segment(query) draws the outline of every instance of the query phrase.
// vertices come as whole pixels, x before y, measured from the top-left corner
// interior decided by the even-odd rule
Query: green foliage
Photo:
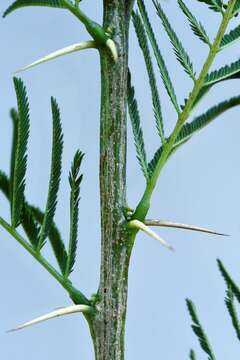
[[[61,235],[55,223],[53,222],[52,222],[48,235],[49,241],[52,247],[55,256],[62,274],[64,274],[66,267],[67,257],[67,253],[65,247],[64,241],[62,240]],[[38,208],[34,206],[30,205],[27,204],[27,208],[34,218],[34,220],[38,222],[38,224],[42,225],[43,223],[44,217],[44,213]]]
[[[210,9],[214,10],[216,12],[222,12],[223,4],[221,0],[196,0],[203,3],[204,3],[208,5]]]
[[[142,50],[149,79],[150,86],[152,95],[152,99],[153,109],[155,117],[157,130],[163,144],[165,140],[164,137],[163,119],[162,116],[160,101],[156,81],[153,67],[147,39],[146,35],[145,30],[140,17],[137,13],[133,12],[132,14],[133,22],[138,39],[139,45]]]
[[[12,163],[12,167],[11,174],[12,172],[11,185],[11,200],[11,215],[12,225],[15,229],[20,223],[24,199],[25,181],[26,170],[27,164],[27,146],[29,134],[30,119],[29,118],[29,105],[27,96],[26,89],[21,79],[14,78],[14,84],[17,98],[18,108],[18,113],[19,117],[17,129],[15,132],[15,137],[17,134],[17,139],[14,139],[14,155],[11,157],[14,162],[14,166]]]
[[[142,129],[140,123],[140,117],[138,109],[137,102],[135,98],[135,93],[134,88],[131,84],[131,79],[130,74],[129,72],[128,81],[128,109],[131,121],[132,126],[135,145],[136,148],[137,158],[143,173],[147,181],[148,181],[148,168],[145,148],[143,134]]]
[[[182,145],[186,143],[196,133],[201,130],[208,125],[226,111],[232,108],[240,105],[240,96],[238,96],[222,102],[217,105],[210,108],[207,112],[200,115],[196,117],[189,123],[184,124],[181,130],[178,135],[174,145],[172,149],[172,153]],[[156,152],[153,158],[148,165],[149,172],[151,175],[156,166],[161,155],[163,150],[162,145]],[[166,140],[169,141],[169,139]]]
[[[43,223],[39,234],[39,238],[38,249],[40,250],[44,243],[46,238],[47,238],[52,225],[57,203],[57,196],[59,188],[61,172],[62,155],[63,147],[63,137],[60,117],[60,113],[59,108],[55,99],[51,98],[52,115],[53,125],[52,155],[51,166],[51,170],[49,184],[48,195],[46,207],[44,215]]]
[[[202,326],[198,318],[196,308],[194,304],[191,300],[187,299],[186,301],[189,313],[192,319],[193,324],[191,326],[194,332],[198,338],[200,345],[205,353],[209,356],[209,360],[216,360],[215,356],[212,349],[208,339]]]
[[[240,0],[237,0],[234,7],[233,12],[233,16],[237,16],[240,10]]]
[[[10,199],[10,190],[9,181],[7,176],[4,172],[0,170],[0,190],[2,191],[6,198]]]
[[[227,34],[225,34],[221,42],[220,49],[221,50],[222,50],[240,40],[240,25],[237,26],[237,27],[232,30]]]
[[[230,287],[226,292],[225,303],[227,307],[228,311],[232,321],[232,324],[236,332],[237,337],[240,341],[240,325],[236,309],[234,303],[234,295]]]
[[[195,80],[195,73],[193,69],[193,66],[188,55],[173,29],[172,28],[169,22],[167,17],[161,7],[158,1],[154,0],[153,0],[157,13],[158,14],[167,33],[173,46],[177,59],[183,67],[186,73],[194,80]]]
[[[190,351],[189,358],[190,356],[190,360],[196,360],[196,356],[194,351],[191,349]]]
[[[181,9],[188,19],[190,23],[190,26],[194,34],[202,41],[208,45],[211,46],[211,43],[209,38],[204,27],[196,18],[191,12],[183,1],[184,0],[178,0],[178,3]]]
[[[66,5],[68,1],[66,0],[17,0],[9,6],[5,12],[4,11],[3,17],[5,17],[11,13],[12,12],[18,9],[23,7],[34,6],[55,7],[53,8],[67,8],[67,6]]]
[[[172,82],[168,73],[168,71],[161,53],[158,46],[148,15],[145,5],[143,1],[144,0],[137,0],[138,7],[145,27],[148,36],[157,62],[163,82],[167,92],[177,112],[179,113],[179,107],[178,105],[176,96]]]
[[[79,175],[81,165],[84,154],[78,150],[75,155],[73,161],[71,169],[69,176],[69,182],[71,190],[70,201],[70,231],[69,244],[67,260],[65,272],[65,277],[68,277],[72,271],[75,263],[77,247],[78,227],[78,221],[80,193],[80,185],[82,181],[83,175],[81,174]]]
[[[221,261],[222,260],[217,259],[217,263],[220,271],[226,283],[227,287],[227,288],[231,289],[231,290],[238,301],[240,304],[240,290],[239,288],[231,277]]]
[[[230,64],[231,65],[226,65],[217,70],[212,71],[211,73],[206,76],[205,82],[205,86],[212,85],[220,82],[224,80],[239,78],[240,76],[240,60],[237,60],[237,61]]]

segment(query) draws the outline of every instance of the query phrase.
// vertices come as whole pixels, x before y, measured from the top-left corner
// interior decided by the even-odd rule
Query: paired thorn
[[[118,60],[118,53],[117,48],[115,42],[111,39],[109,38],[106,42],[106,46],[110,51],[113,59],[116,64]]]
[[[165,241],[165,240],[160,237],[152,230],[145,224],[142,222],[138,220],[132,220],[128,222],[128,226],[131,228],[136,228],[134,229],[140,230],[146,233],[147,234],[151,237],[157,240],[164,246],[171,250],[173,250],[172,246]]]
[[[47,55],[39,59],[28,65],[17,70],[16,73],[22,72],[38,65],[55,59],[66,55],[86,49],[88,49],[93,48],[98,49],[98,47],[97,43],[93,40],[83,42],[74,44],[58,50]],[[118,54],[116,45],[112,39],[108,39],[105,44],[105,46],[109,49],[114,62],[118,62]]]
[[[16,73],[18,73],[29,69],[33,67],[48,61],[50,61],[59,57],[82,50],[92,48],[97,48],[97,45],[95,41],[91,40],[83,42],[74,44],[64,48],[58,50],[45,56],[26,66],[22,68],[17,70]]]
[[[92,311],[92,307],[85,305],[70,305],[72,306],[63,307],[55,310],[47,314],[41,316],[35,319],[20,325],[15,328],[8,331],[9,332],[17,331],[35,324],[54,318],[61,316],[67,315],[80,312],[83,313],[88,313]]]
[[[221,233],[210,229],[193,225],[178,223],[162,220],[147,220],[147,219],[143,222],[148,226],[154,226],[165,227],[182,229],[200,232],[206,233],[214,235],[225,236],[230,236],[227,234]]]

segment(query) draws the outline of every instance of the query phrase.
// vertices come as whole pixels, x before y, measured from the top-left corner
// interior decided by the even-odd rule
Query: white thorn
[[[80,312],[84,313],[89,312],[93,309],[89,306],[85,305],[72,305],[70,306],[64,307],[53,311],[47,314],[41,316],[35,319],[20,325],[13,329],[9,330],[9,332],[11,332],[19,330],[38,323],[57,317],[75,313]]]
[[[117,48],[115,43],[112,39],[108,39],[106,42],[106,45],[109,49],[112,55],[113,59],[115,63],[118,61],[118,55]]]
[[[54,59],[71,53],[77,52],[84,49],[93,48],[97,48],[96,42],[92,40],[91,40],[83,42],[74,44],[56,51],[47,55],[44,57],[24,67],[17,70],[16,73],[18,73],[29,69],[35,66]]]
[[[158,235],[142,222],[138,220],[132,220],[128,223],[129,225],[129,227],[134,228],[141,230],[153,238],[159,241],[164,246],[170,249],[171,250],[173,250],[172,246],[169,244],[164,240],[158,236]]]
[[[177,223],[163,220],[147,220],[146,218],[145,223],[148,226],[156,226],[163,227],[176,228],[194,231],[207,233],[210,234],[222,236],[229,236],[229,235],[211,230],[207,228],[191,225],[181,223]]]

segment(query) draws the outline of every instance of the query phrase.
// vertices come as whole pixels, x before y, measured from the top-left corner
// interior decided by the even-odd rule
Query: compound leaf
[[[137,13],[133,12],[132,14],[133,22],[138,39],[139,45],[142,50],[149,79],[150,87],[151,88],[153,108],[155,117],[157,130],[163,144],[165,140],[164,137],[163,121],[159,96],[153,67],[150,53],[149,49],[146,35],[145,30],[140,17]]]
[[[67,8],[67,0],[17,0],[11,4],[6,10],[3,15],[3,17],[5,17],[14,11],[18,9],[23,7],[36,6],[52,7],[57,8]]]
[[[39,235],[39,240],[38,249],[40,249],[44,244],[45,239],[47,238],[52,225],[57,203],[57,194],[59,189],[61,172],[62,157],[63,145],[63,137],[60,116],[60,111],[57,103],[55,99],[51,98],[52,115],[53,125],[52,155],[51,166],[51,170],[49,184],[48,195],[46,207],[44,215],[43,223]]]
[[[72,271],[75,263],[77,247],[78,227],[79,202],[80,198],[80,185],[82,181],[83,175],[79,174],[82,161],[84,155],[81,151],[77,151],[74,157],[71,169],[69,176],[69,182],[71,190],[70,199],[70,231],[69,244],[67,260],[65,272],[65,275],[67,278]]]
[[[154,0],[153,0],[158,16],[159,16],[166,31],[172,44],[177,59],[183,67],[186,73],[195,81],[195,73],[193,70],[193,66],[187,53],[183,47],[182,43],[180,41],[171,26],[166,15],[165,14],[158,1]]]
[[[128,81],[128,109],[131,122],[132,126],[135,145],[136,148],[137,158],[143,173],[147,181],[149,176],[148,173],[148,169],[144,141],[142,129],[140,123],[140,116],[139,114],[137,102],[135,98],[135,93],[134,88],[131,84],[131,79],[130,74],[129,72]]]
[[[190,23],[190,26],[194,34],[202,41],[208,45],[211,46],[211,43],[206,31],[203,26],[196,18],[191,12],[183,1],[184,0],[178,0],[178,3],[181,9],[188,19]]]
[[[200,345],[204,352],[209,356],[209,360],[216,360],[215,356],[212,349],[206,334],[198,318],[196,308],[194,304],[191,300],[187,299],[186,298],[187,307],[193,323],[191,326],[194,332],[198,338]]]
[[[15,228],[20,224],[21,220],[22,210],[24,201],[25,179],[27,163],[27,147],[29,135],[30,120],[29,117],[29,105],[26,90],[22,80],[14,77],[14,84],[17,98],[18,108],[18,116],[19,116],[16,133],[18,138],[14,140],[14,155],[11,156],[14,162],[11,167],[12,167],[11,173],[12,177],[11,182],[11,216],[12,226]]]
[[[156,59],[164,85],[169,96],[175,108],[178,113],[180,112],[176,96],[172,82],[168,73],[168,71],[165,63],[161,53],[158,46],[150,21],[149,20],[148,14],[144,3],[143,0],[137,0],[139,10],[146,30],[149,39]]]

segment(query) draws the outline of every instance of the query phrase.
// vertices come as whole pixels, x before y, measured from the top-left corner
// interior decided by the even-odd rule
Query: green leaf
[[[190,26],[194,34],[202,41],[208,45],[211,46],[211,43],[206,31],[203,26],[190,11],[187,7],[183,0],[178,0],[178,3],[181,9],[188,19],[190,23]]]
[[[187,307],[193,323],[191,327],[198,338],[201,347],[205,353],[209,356],[209,360],[216,360],[215,356],[212,349],[206,334],[198,318],[196,308],[194,304],[191,300],[187,299],[186,298]]]
[[[173,47],[177,59],[183,67],[186,73],[195,81],[195,73],[193,70],[193,66],[188,55],[173,29],[172,28],[169,22],[167,17],[161,7],[158,1],[154,0],[153,1],[154,5],[156,9],[157,13],[160,18],[165,29],[169,37]]]
[[[18,9],[23,7],[34,6],[55,7],[53,8],[68,8],[67,5],[68,0],[17,0],[9,6],[5,12],[4,11],[3,17],[5,17],[11,13],[12,12]]]
[[[239,78],[240,76],[240,59],[236,61],[229,65],[226,65],[217,70],[212,71],[211,73],[206,76],[204,86],[207,86],[215,84],[224,80],[235,79]]]
[[[63,137],[60,117],[60,113],[59,108],[55,99],[51,98],[52,115],[53,123],[53,130],[52,151],[51,170],[49,184],[48,195],[46,207],[43,222],[39,236],[39,240],[38,249],[40,250],[43,245],[46,238],[47,238],[52,225],[57,203],[57,195],[59,188],[61,172],[62,155],[63,147]]]
[[[226,292],[225,303],[227,307],[228,311],[232,321],[232,324],[236,332],[236,334],[239,341],[240,339],[240,325],[236,309],[234,303],[234,296],[233,292],[230,287]]]
[[[14,82],[15,90],[17,98],[19,119],[18,124],[17,131],[17,138],[16,143],[14,146],[15,154],[11,157],[14,158],[14,164],[12,172],[11,187],[12,192],[11,213],[12,226],[15,228],[20,224],[23,205],[24,200],[25,180],[26,171],[27,163],[27,146],[28,142],[30,121],[29,116],[29,105],[27,96],[26,89],[21,79],[14,78]]]
[[[10,187],[9,180],[7,176],[4,172],[0,170],[0,189],[8,200],[10,200]]]
[[[219,51],[220,50],[222,50],[240,40],[240,25],[237,26],[237,27],[232,30],[227,34],[224,35],[221,42]]]
[[[65,247],[65,245],[61,237],[61,235],[55,223],[53,222],[52,221],[51,227],[48,234],[48,237],[52,248],[62,274],[64,275],[65,269],[66,269],[67,257],[67,253]],[[42,225],[43,223],[44,217],[44,213],[38,208],[27,204],[27,207],[31,212],[34,218],[38,223]]]
[[[221,12],[222,14],[223,4],[221,0],[197,0],[200,2],[204,3],[208,5],[210,9],[214,10],[216,12]]]
[[[240,11],[240,0],[237,0],[234,7],[233,12],[233,16],[237,16]]]
[[[31,211],[26,202],[25,202],[23,206],[22,223],[23,228],[28,238],[34,249],[36,249],[38,244],[38,236],[40,229],[40,227],[33,216],[32,212]]]
[[[160,51],[149,19],[147,11],[144,3],[143,0],[137,0],[138,6],[144,25],[154,53],[160,72],[164,85],[169,96],[177,112],[180,113],[180,110],[177,101],[176,95],[166,66],[164,60]]]
[[[237,96],[222,102],[217,105],[210,108],[207,112],[202,114],[202,115],[196,117],[189,123],[185,123],[182,128],[177,138],[175,143],[175,147],[179,145],[183,142],[185,142],[191,138],[194,134],[202,129],[226,111],[232,108],[240,105],[240,96]]]
[[[220,271],[226,283],[227,287],[231,289],[231,290],[234,294],[234,295],[237,299],[240,304],[240,290],[239,288],[233,280],[225,268],[222,262],[218,259],[217,258],[217,263]]]
[[[82,181],[83,175],[81,174],[79,175],[81,165],[84,154],[80,151],[77,151],[74,157],[71,169],[69,176],[69,183],[71,188],[70,201],[70,231],[69,244],[67,260],[65,272],[65,277],[68,278],[73,269],[75,263],[77,247],[78,227],[79,202],[80,198],[80,185]]]
[[[133,22],[138,39],[139,45],[142,50],[149,79],[150,86],[152,95],[152,101],[153,107],[158,133],[163,144],[165,140],[164,135],[163,121],[159,96],[153,67],[147,39],[144,27],[140,17],[137,13],[133,12],[132,13]]]
[[[170,155],[180,146],[184,144],[189,140],[190,140],[193,135],[205,127],[222,114],[226,111],[236,106],[240,106],[240,96],[238,96],[222,102],[217,105],[210,108],[207,112],[200,115],[196,117],[189,123],[185,123],[182,128],[176,140]],[[162,145],[156,152],[153,158],[148,165],[149,174],[152,174],[158,162],[163,150]],[[170,139],[168,137],[167,141]]]
[[[194,351],[191,349],[190,351],[189,358],[190,356],[190,360],[196,360],[196,356]]]
[[[13,131],[12,134],[12,144],[11,153],[10,172],[10,179],[11,183],[10,184],[11,202],[12,203],[13,188],[14,170],[15,162],[15,158],[17,142],[17,138],[18,134],[17,133],[19,122],[19,117],[17,112],[15,109],[11,109],[10,112],[10,116],[12,120]]]
[[[66,268],[67,255],[64,243],[62,239],[59,231],[56,226],[54,222],[53,222],[50,230],[48,236],[56,258],[63,275]],[[34,231],[30,230],[30,226],[33,226],[33,222],[36,224],[36,220],[38,224],[42,225],[44,217],[43,213],[40,209],[28,204],[25,200],[24,207],[22,217],[22,224],[25,231],[27,235],[31,232],[31,233],[36,235],[35,226]],[[0,171],[0,192],[1,190],[10,202],[10,181],[5,173]],[[34,248],[36,247],[35,236],[30,236],[29,240],[30,240]],[[33,216],[33,219],[28,219]]]
[[[131,84],[131,78],[130,73],[129,71],[128,82],[128,109],[131,122],[132,126],[133,133],[136,150],[137,156],[138,161],[141,167],[143,173],[147,181],[148,181],[148,169],[144,141],[142,129],[140,123],[140,116],[139,114],[137,102],[135,98],[135,93],[134,88]]]

